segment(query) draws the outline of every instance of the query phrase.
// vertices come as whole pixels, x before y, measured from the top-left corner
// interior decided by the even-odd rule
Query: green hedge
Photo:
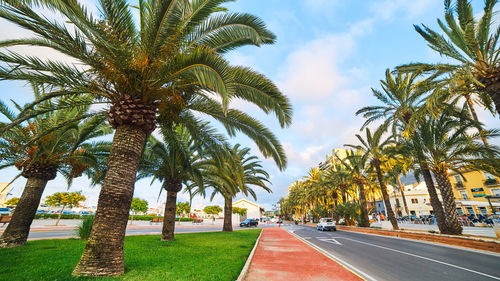
[[[133,220],[148,221],[152,220],[152,218],[157,218],[162,216],[148,215],[135,215]],[[58,218],[58,214],[36,214],[34,219],[56,219]],[[67,214],[62,214],[60,219],[82,219],[82,218],[87,215]],[[193,218],[189,218],[185,217],[180,219],[182,220],[180,221],[192,221],[195,219]],[[129,215],[129,219],[133,218]],[[176,221],[180,220],[177,217]]]
[[[148,221],[152,220],[154,218],[162,218],[161,216],[149,215],[135,215],[133,219],[133,220]],[[189,218],[183,217],[185,218],[181,218],[181,221],[194,221],[194,218]],[[179,221],[179,218],[176,218],[176,221]],[[131,217],[133,216],[129,216],[129,219],[133,218]]]
[[[35,217],[35,219],[56,219],[58,218],[59,214],[36,214]],[[61,219],[81,219],[84,215],[83,216],[76,214],[62,214],[61,217]]]

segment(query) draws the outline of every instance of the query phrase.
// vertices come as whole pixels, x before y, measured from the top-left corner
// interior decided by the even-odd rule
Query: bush
[[[60,214],[36,214],[35,217],[35,219],[57,219],[59,215]],[[61,219],[80,219],[85,216],[83,216],[76,214],[62,214],[61,217]]]
[[[77,234],[81,240],[86,240],[89,238],[92,228],[94,221],[94,216],[90,216],[86,215],[88,216],[83,216],[83,219],[80,225],[78,226],[77,230]]]
[[[136,220],[143,221],[149,221],[153,219],[153,218],[157,218],[161,216],[151,215],[134,215],[133,220],[136,221]],[[194,218],[181,218],[181,221],[194,221]],[[133,219],[132,218],[132,216],[129,216],[129,220]],[[180,220],[178,219],[180,218],[176,218],[176,221]]]

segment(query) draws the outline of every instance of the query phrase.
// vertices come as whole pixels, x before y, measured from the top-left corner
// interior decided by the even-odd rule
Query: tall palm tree
[[[472,120],[467,120],[467,115],[462,111],[462,118],[455,118],[444,113],[440,115],[438,119],[431,119],[424,122],[419,126],[419,130],[422,141],[425,156],[429,166],[433,173],[440,188],[443,200],[446,219],[448,230],[450,234],[461,234],[462,228],[458,220],[455,200],[452,187],[448,177],[450,170],[459,173],[465,169],[474,169],[487,170],[495,174],[500,173],[499,149],[493,146],[488,147],[481,143],[481,134],[470,134],[466,131],[474,124],[471,124]],[[487,131],[485,137],[498,136],[498,131]],[[490,159],[491,154],[494,158]]]
[[[372,94],[384,105],[378,106],[370,106],[360,109],[356,114],[362,114],[367,119],[364,125],[364,127],[378,119],[385,118],[384,125],[392,124],[392,131],[395,138],[400,142],[404,142],[408,149],[404,149],[403,157],[413,157],[417,173],[421,173],[424,179],[429,194],[431,199],[431,204],[441,233],[446,233],[447,230],[443,207],[439,198],[430,172],[427,166],[424,158],[422,145],[419,141],[418,131],[415,130],[416,122],[426,115],[425,96],[428,86],[426,82],[421,87],[422,81],[415,81],[420,72],[416,71],[408,74],[399,73],[395,80],[389,70],[386,70],[386,77],[385,81],[380,81],[383,91],[374,90]],[[401,132],[403,132],[404,138],[400,139]]]
[[[144,151],[137,178],[140,179],[148,177],[153,177],[152,182],[158,180],[162,183],[162,187],[167,193],[161,240],[165,241],[174,240],[176,205],[177,193],[181,191],[183,184],[187,185],[190,182],[196,182],[198,186],[203,186],[203,176],[204,168],[207,164],[205,158],[208,149],[219,149],[212,146],[218,146],[222,147],[225,141],[224,137],[216,134],[214,130],[205,123],[195,124],[196,131],[192,133],[185,127],[181,125],[167,126],[161,126],[161,131],[163,138],[163,143],[150,135]]]
[[[358,187],[359,197],[360,202],[361,206],[361,215],[359,225],[363,227],[369,227],[370,224],[368,215],[366,194],[365,190],[365,186],[368,182],[368,174],[367,176],[369,162],[367,155],[359,151],[349,150],[345,159],[339,159],[344,167],[348,175],[351,182]]]
[[[382,172],[381,166],[383,162],[387,161],[387,157],[384,152],[384,151],[391,142],[392,137],[386,138],[384,141],[383,135],[386,131],[386,126],[381,126],[372,134],[369,128],[366,128],[366,137],[364,138],[357,133],[356,136],[361,144],[362,145],[347,145],[353,148],[363,152],[370,163],[375,169],[379,184],[382,194],[388,217],[395,231],[399,229],[396,218],[392,209],[388,192],[384,179],[384,175]]]
[[[475,93],[483,105],[492,110],[492,101],[496,108],[496,112],[500,114],[500,61],[498,45],[498,41],[500,34],[500,28],[493,29],[495,25],[495,10],[496,0],[485,0],[484,12],[479,20],[475,20],[471,2],[467,0],[444,0],[445,8],[444,22],[437,20],[441,30],[446,35],[441,35],[424,25],[420,26],[415,25],[415,29],[427,42],[429,47],[443,56],[452,59],[455,63],[451,64],[443,63],[436,64],[416,63],[400,66],[397,70],[406,71],[422,71],[432,73],[432,79],[445,75],[451,87],[456,85],[460,88],[455,90],[459,93],[466,91],[466,98],[471,110],[475,114],[469,94]],[[468,89],[460,89],[463,85]]]
[[[0,52],[0,61],[5,63],[0,69],[0,79],[33,81],[49,85],[51,90],[42,99],[70,96],[76,99],[74,103],[58,107],[74,106],[81,94],[91,94],[96,102],[105,102],[111,104],[107,116],[115,131],[106,174],[101,190],[93,229],[82,257],[74,271],[74,275],[113,276],[124,273],[123,242],[137,172],[147,135],[154,129],[157,115],[164,115],[175,122],[185,107],[205,113],[224,123],[231,135],[240,130],[254,140],[264,156],[274,158],[281,168],[287,163],[281,146],[274,135],[256,120],[237,110],[228,110],[231,98],[240,98],[255,104],[268,113],[275,112],[282,127],[291,123],[291,105],[271,81],[247,68],[229,66],[220,54],[244,45],[258,45],[274,43],[275,37],[260,19],[248,14],[222,12],[222,4],[230,0],[188,1],[180,0],[140,0],[137,8],[139,17],[137,24],[133,20],[131,7],[126,0],[99,0],[100,17],[93,16],[77,1],[33,1],[61,15],[63,19],[57,22],[49,20],[26,4],[8,0],[0,7],[0,17],[34,34],[35,38],[1,41],[0,47],[24,45],[50,48],[75,60],[76,64],[45,60],[16,53]],[[1,130],[5,130],[28,117],[23,116]],[[222,102],[215,101],[217,94]]]
[[[22,172],[16,178],[21,176],[27,179],[25,187],[10,223],[0,238],[0,247],[15,247],[25,245],[33,219],[48,181],[53,180],[58,172],[65,176],[70,186],[73,178],[79,177],[85,172],[93,167],[95,175],[99,167],[98,154],[106,154],[105,150],[109,148],[104,142],[90,142],[93,139],[110,133],[110,128],[103,123],[104,119],[100,116],[78,122],[84,118],[89,106],[81,106],[76,108],[72,108],[43,114],[15,126],[4,133],[0,139],[0,169],[14,166]],[[18,114],[10,110],[5,104],[0,102],[0,113],[10,121],[15,120]],[[43,89],[36,85],[32,85],[37,98],[41,96]],[[50,105],[51,101],[46,101],[39,106]],[[18,110],[23,111],[22,107],[16,105]]]
[[[257,157],[249,154],[250,148],[241,148],[238,143],[232,147],[227,147],[226,152],[221,155],[219,159],[212,159],[212,166],[208,176],[204,179],[205,183],[205,188],[198,188],[194,193],[205,195],[208,187],[212,187],[211,200],[218,194],[222,195],[225,201],[224,210],[224,217],[223,232],[232,232],[232,200],[238,193],[242,193],[246,196],[250,195],[257,201],[257,197],[253,188],[259,187],[268,192],[272,191],[265,185],[270,182],[268,180],[269,175],[263,169]]]

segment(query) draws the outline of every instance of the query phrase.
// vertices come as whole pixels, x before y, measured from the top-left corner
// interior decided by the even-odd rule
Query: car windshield
[[[249,222],[253,220],[251,219],[246,219],[245,222]]]
[[[326,219],[323,221],[328,222],[333,222],[333,219]]]

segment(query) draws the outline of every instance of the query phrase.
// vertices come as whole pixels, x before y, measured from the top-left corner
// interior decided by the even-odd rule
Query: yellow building
[[[449,179],[452,185],[457,206],[457,211],[462,214],[491,214],[494,212],[500,212],[500,178],[494,176],[488,173],[481,171],[467,171],[462,173],[465,179],[456,173],[452,173],[449,175]],[[496,210],[492,211],[492,206]]]

